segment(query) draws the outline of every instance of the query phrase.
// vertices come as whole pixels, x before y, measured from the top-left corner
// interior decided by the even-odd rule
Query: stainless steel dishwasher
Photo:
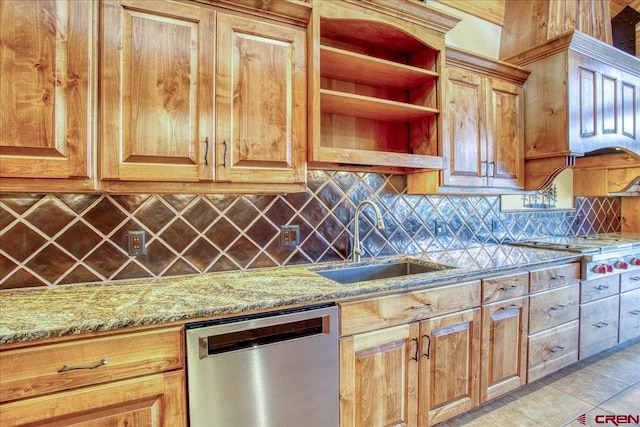
[[[337,427],[339,423],[338,352],[337,306],[323,305],[212,321],[187,324],[186,330],[189,418],[191,427]]]

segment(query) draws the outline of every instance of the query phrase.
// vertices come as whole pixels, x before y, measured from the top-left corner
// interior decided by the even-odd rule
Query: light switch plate
[[[281,227],[280,240],[280,247],[299,246],[300,233],[298,225],[285,225]]]

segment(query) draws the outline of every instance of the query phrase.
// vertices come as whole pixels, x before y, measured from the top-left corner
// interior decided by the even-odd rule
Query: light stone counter
[[[505,245],[496,245],[470,249],[436,252],[407,256],[378,259],[374,262],[410,259],[420,262],[444,264],[455,268],[397,278],[347,284],[340,284],[316,274],[315,270],[344,266],[347,262],[328,263],[254,270],[94,284],[82,284],[0,291],[0,344],[18,343],[78,334],[174,322],[185,322],[221,316],[327,302],[335,302],[356,297],[371,297],[382,293],[399,292],[505,273],[520,268],[534,269],[550,263],[574,261],[580,258],[575,253],[525,248]]]

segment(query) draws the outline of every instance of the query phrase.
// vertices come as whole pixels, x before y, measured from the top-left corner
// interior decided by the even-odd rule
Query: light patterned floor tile
[[[593,370],[585,368],[565,374],[552,375],[544,380],[544,382],[562,391],[596,406],[625,389],[628,385],[601,374]]]
[[[600,408],[615,415],[627,415],[629,414],[636,415],[640,414],[640,389],[634,387],[630,387],[614,396],[605,402],[599,405],[598,408]]]
[[[628,385],[632,385],[640,381],[640,363],[633,362],[618,354],[613,354],[608,357],[598,361],[585,367],[585,368],[593,371]]]

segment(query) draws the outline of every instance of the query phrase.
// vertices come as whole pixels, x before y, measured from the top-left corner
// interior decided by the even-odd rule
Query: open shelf
[[[381,121],[394,122],[408,122],[433,116],[438,114],[438,110],[432,108],[366,96],[324,89],[320,89],[321,112],[324,114],[336,114]]]
[[[432,71],[387,60],[377,58],[329,46],[320,45],[320,53],[321,73],[323,77],[379,87],[398,89],[412,88],[424,83],[438,78],[438,74]]]

